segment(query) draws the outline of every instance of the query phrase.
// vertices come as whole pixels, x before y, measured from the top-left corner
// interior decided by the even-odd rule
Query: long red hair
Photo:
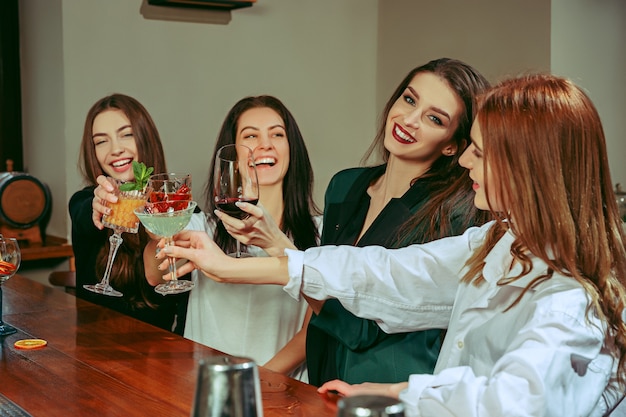
[[[479,284],[485,256],[509,227],[517,238],[511,252],[526,272],[531,269],[531,260],[524,254],[529,252],[546,262],[550,270],[571,277],[580,283],[588,293],[590,302],[587,314],[594,314],[607,324],[606,344],[619,359],[618,382],[624,386],[626,370],[626,326],[622,316],[626,302],[626,259],[624,231],[612,187],[603,128],[597,110],[588,96],[569,80],[551,75],[535,74],[504,81],[481,98],[477,116],[483,139],[483,155],[486,169],[491,170],[491,177],[502,181],[485,184],[487,195],[497,195],[506,209],[493,215],[499,218],[481,249],[469,261],[469,271],[462,280]],[[551,271],[529,286],[550,278]]]

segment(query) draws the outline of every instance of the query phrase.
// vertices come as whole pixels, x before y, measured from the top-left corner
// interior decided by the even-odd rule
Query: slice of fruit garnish
[[[190,189],[189,188],[186,184],[182,184],[178,190],[176,190],[175,194],[186,194],[190,193]]]
[[[18,349],[36,349],[44,347],[47,345],[47,341],[42,339],[21,339],[23,340],[19,340],[14,343],[14,347]]]
[[[14,273],[17,268],[16,266],[12,264],[2,260],[0,260],[0,274],[4,275]]]

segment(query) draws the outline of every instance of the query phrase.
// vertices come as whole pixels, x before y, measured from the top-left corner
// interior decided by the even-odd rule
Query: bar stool
[[[66,293],[74,295],[76,294],[76,271],[54,271],[49,274],[48,280],[51,285],[60,287],[64,287]]]

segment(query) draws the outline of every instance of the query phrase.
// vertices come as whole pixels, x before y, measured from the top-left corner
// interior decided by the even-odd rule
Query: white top
[[[192,279],[196,284],[195,288],[190,292],[184,336],[197,342],[231,355],[251,358],[259,365],[265,364],[302,329],[308,304],[302,300],[297,301],[284,292],[280,285],[252,285],[217,283],[195,270],[192,274]],[[215,229],[205,222],[203,214],[197,214],[198,218],[189,223],[188,230],[204,230],[212,237]],[[308,383],[308,376],[304,365],[290,376]],[[263,250],[254,246],[248,246],[246,251],[254,256],[268,256]],[[316,218],[317,225],[321,225],[321,218]]]
[[[518,304],[506,311],[528,283],[547,271],[546,263],[533,257],[533,268],[526,276],[510,284],[497,286],[497,280],[518,275],[522,270],[518,264],[509,272],[512,261],[510,250],[514,237],[511,233],[505,234],[485,259],[484,276],[486,281],[478,287],[460,283],[467,259],[482,242],[492,222],[480,228],[471,228],[462,235],[400,249],[386,250],[380,247],[355,248],[348,246],[315,248],[302,252],[288,250],[290,283],[284,289],[297,299],[303,293],[316,299],[338,298],[347,309],[362,317],[377,320],[383,331],[398,332],[445,327],[448,331],[433,375],[411,375],[408,388],[399,395],[413,416],[600,416],[607,408],[601,396],[618,363],[603,348],[604,338],[603,325],[596,319],[586,320],[587,295],[574,279],[557,274],[528,291]]]

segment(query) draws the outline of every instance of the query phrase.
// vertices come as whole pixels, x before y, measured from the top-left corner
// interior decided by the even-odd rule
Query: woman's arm
[[[603,415],[604,401],[602,395],[611,376],[615,360],[605,347],[605,338],[600,321],[594,317],[586,317],[587,297],[582,289],[561,292],[558,287],[567,288],[568,284],[549,283],[543,289],[534,289],[516,307],[505,312],[491,312],[493,318],[464,335],[458,322],[452,334],[448,333],[447,339],[458,340],[465,338],[468,359],[460,361],[459,366],[442,369],[435,375],[412,375],[409,380],[409,388],[400,395],[404,403],[425,415],[501,416],[510,415],[585,415]],[[489,302],[502,306],[504,300],[510,300],[510,288],[505,288],[499,296],[490,291]],[[458,313],[462,316],[471,311],[472,303],[466,303],[467,308]]]
[[[398,332],[447,327],[452,304],[459,281],[460,273],[471,251],[470,236],[461,236],[400,249],[390,250],[374,246],[360,248],[349,246],[326,246],[309,249],[305,252],[286,250],[288,257],[235,259],[224,254],[205,233],[183,232],[175,237],[177,246],[170,246],[156,256],[164,260],[166,253],[179,258],[185,258],[192,261],[178,270],[181,275],[195,268],[199,269],[207,276],[218,282],[283,285],[292,298],[299,299],[302,293],[315,300],[334,298],[340,299],[345,308],[360,317],[377,320],[384,331]],[[166,268],[165,262],[159,267]]]
[[[290,373],[303,363],[306,361],[306,330],[312,314],[312,310],[308,307],[302,328],[294,336],[279,352],[263,366],[266,368],[279,373],[286,374]]]
[[[513,286],[485,290],[482,296],[477,298],[474,289],[460,288],[457,316],[465,319],[456,323],[446,339],[449,349],[442,349],[443,366],[433,375],[423,374],[410,375],[408,387],[405,383],[398,394],[413,415],[436,416],[579,415],[602,415],[606,408],[602,395],[606,393],[607,383],[614,374],[615,359],[606,348],[607,343],[600,320],[586,315],[588,303],[587,296],[583,289],[563,290],[573,286],[566,282],[572,278],[552,278],[543,287],[529,290],[519,305],[502,312],[522,290]],[[384,394],[392,386],[383,384],[350,385],[340,381],[332,381],[320,387],[319,392],[336,391],[343,395],[370,394]],[[490,305],[483,304],[487,299]]]
[[[364,383],[351,385],[345,382],[338,380],[334,380],[326,383],[319,387],[317,392],[324,394],[336,392],[343,396],[366,395],[379,395],[388,396],[394,398],[399,398],[399,394],[408,386],[408,382],[396,383]]]
[[[115,203],[119,199],[115,193],[114,195],[115,188],[106,176],[101,175],[96,178],[98,185],[94,191],[94,196],[92,206],[93,211],[92,220],[95,226],[100,230],[104,229],[104,225],[102,223],[102,218],[104,214],[109,214],[111,209],[107,206],[107,202]]]
[[[287,262],[287,257],[266,257],[234,258],[227,255],[223,252],[206,232],[186,230],[174,236],[175,244],[164,248],[164,239],[157,244],[163,249],[155,257],[161,262],[158,266],[160,271],[167,271],[167,255],[191,261],[177,269],[179,277],[198,268],[203,274],[217,282],[286,285],[289,281]]]

